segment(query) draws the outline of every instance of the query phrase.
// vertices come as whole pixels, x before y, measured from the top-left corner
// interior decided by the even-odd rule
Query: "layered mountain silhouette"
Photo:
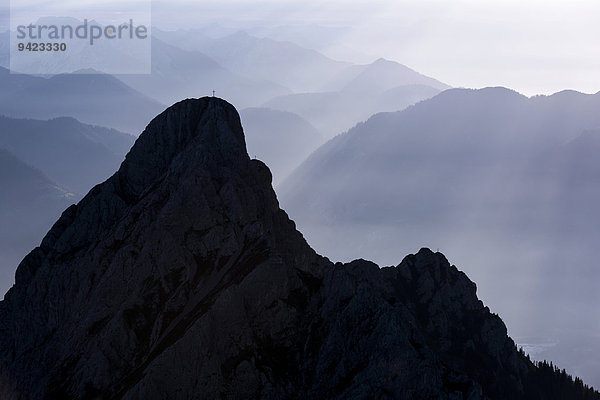
[[[133,89],[114,77],[95,71],[79,71],[82,73],[61,74],[46,78],[21,74],[11,74],[7,69],[0,67],[0,87],[4,88],[0,94],[0,114],[12,117],[46,119],[67,116],[73,117],[83,122],[117,129],[130,133],[140,133],[149,119],[164,109],[163,105]]]
[[[249,154],[255,158],[259,158],[268,164],[273,176],[273,184],[276,185],[284,179],[314,151],[323,143],[324,139],[322,134],[307,121],[296,114],[265,108],[247,108],[240,111]]]
[[[51,180],[40,171],[30,166],[5,149],[0,144],[0,293],[4,294],[14,282],[14,271],[20,260],[34,247],[39,244],[41,239],[67,206],[73,203],[74,196]]]
[[[128,83],[155,98],[164,99],[164,93],[173,93],[169,100],[188,96],[191,92],[207,92],[207,85],[199,82],[211,82],[208,86],[216,86],[217,93],[233,99],[234,103],[246,107],[269,108],[294,113],[304,118],[329,138],[346,130],[377,112],[396,111],[437,94],[450,86],[421,74],[399,63],[383,59],[379,59],[369,64],[356,65],[331,59],[316,51],[287,41],[255,36],[244,31],[211,36],[208,32],[200,30],[155,31],[154,47],[169,47],[178,53],[177,57],[154,50],[155,63],[163,66],[156,67],[152,77],[121,77]],[[261,83],[252,87],[246,82],[235,87],[244,88],[242,97],[227,87],[232,74]],[[191,74],[176,68],[171,59],[189,59],[200,58],[190,63]],[[279,86],[279,92],[273,86],[273,82]],[[206,59],[212,60],[209,67]],[[166,81],[162,74],[170,78]],[[173,82],[178,79],[185,82]]]
[[[401,112],[379,114],[327,143],[308,159],[279,190],[283,203],[302,224],[323,220],[330,224],[398,224],[403,227],[429,226],[438,231],[471,223],[481,227],[492,226],[513,231],[559,232],[566,222],[586,219],[574,215],[586,212],[572,202],[594,202],[598,168],[593,157],[598,141],[600,96],[569,92],[530,98],[504,88],[490,88],[479,90],[453,89]],[[594,224],[593,216],[589,215],[587,223]],[[317,198],[310,193],[320,193]]]
[[[49,121],[11,118],[0,116],[0,148],[5,149],[0,188],[3,198],[0,202],[0,293],[4,294],[13,283],[14,270],[20,261],[31,249],[39,244],[44,235],[68,205],[79,200],[96,184],[112,175],[134,142],[134,136],[111,129],[83,124],[70,117],[55,118]]]
[[[551,351],[556,360],[571,360],[576,343],[595,342],[590,335],[600,321],[594,305],[600,298],[595,287],[597,273],[598,213],[600,171],[596,155],[599,151],[600,96],[567,91],[550,96],[526,97],[505,88],[488,88],[480,90],[452,89],[401,112],[380,114],[327,143],[311,156],[278,190],[282,203],[317,250],[331,257],[348,260],[360,255],[385,264],[392,263],[399,248],[406,252],[417,246],[429,246],[456,254],[463,260],[464,267],[483,289],[485,298],[519,334],[544,336],[551,332],[561,343]],[[600,363],[584,367],[576,359],[570,368],[586,371],[586,378],[597,385],[600,380]],[[597,344],[592,352],[600,354]]]
[[[177,46],[184,46],[186,50],[197,51],[204,53],[228,69],[240,75],[250,77],[259,80],[275,82],[282,86],[296,92],[315,91],[350,66],[350,63],[333,60],[314,50],[308,49],[291,42],[274,40],[269,38],[258,38],[243,31],[238,32],[218,38],[211,38],[192,31],[180,31],[170,32],[160,31],[156,34],[172,45]]]
[[[139,75],[117,75],[120,79],[132,87],[147,95],[169,104],[182,98],[192,97],[195,93],[204,93],[208,96],[214,89],[218,95],[234,99],[236,103],[246,107],[258,105],[273,97],[290,93],[289,89],[273,82],[253,75],[242,75],[225,68],[213,59],[198,50],[184,50],[178,47],[166,43],[156,37],[152,37],[151,48],[152,67],[151,74]]]
[[[259,26],[246,29],[246,32],[257,37],[266,37],[277,41],[292,42],[309,49],[315,50],[334,59],[341,60],[351,60],[358,63],[366,63],[372,61],[373,56],[353,48],[352,40],[348,38],[352,35],[352,28],[347,26],[337,26],[313,24],[309,26],[291,25],[266,26]]]
[[[279,205],[270,183],[272,174],[262,162],[248,158],[239,115],[231,105],[215,97],[179,102],[155,118],[136,142],[116,174],[91,190],[80,203],[67,209],[38,246],[18,266],[16,282],[0,304],[0,395],[3,399],[84,398],[124,399],[221,398],[327,398],[331,399],[386,398],[429,398],[594,399],[600,396],[576,380],[545,365],[536,366],[517,350],[502,321],[477,299],[475,284],[441,255],[425,249],[405,258],[397,267],[382,268],[365,260],[334,264],[313,252]]]
[[[266,102],[263,106],[295,113],[305,118],[330,138],[349,129],[360,122],[379,112],[398,111],[418,102],[435,96],[441,91],[450,87],[432,78],[423,75],[399,63],[383,59],[379,59],[370,64],[349,66],[339,72],[317,92],[294,93],[277,97]]]
[[[9,150],[15,155],[30,165],[36,167],[60,186],[80,195],[87,193],[94,185],[110,176],[118,166],[133,144],[136,137],[116,130],[84,124],[70,117],[55,118],[50,120],[19,119],[0,116],[0,146]]]
[[[347,92],[372,93],[383,92],[404,85],[419,85],[428,86],[443,91],[451,87],[437,80],[419,73],[399,63],[381,58],[370,64],[349,66],[341,71],[321,89],[325,91],[342,91]]]
[[[151,40],[151,74],[124,73],[112,76],[93,70],[84,70],[74,74],[62,74],[47,79],[8,73],[6,69],[0,67],[0,85],[8,89],[4,95],[0,94],[0,113],[11,116],[47,119],[60,116],[72,116],[84,122],[106,126],[136,134],[144,128],[143,123],[164,108],[159,102],[167,104],[202,93],[209,95],[214,90],[216,94],[230,99],[241,108],[262,107],[295,113],[304,118],[328,137],[333,137],[378,112],[399,110],[437,94],[448,86],[396,62],[380,59],[363,66],[331,59],[316,51],[290,42],[257,37],[241,31],[215,38],[193,30],[162,31],[157,29]],[[74,48],[75,56],[87,59],[101,71],[103,64],[95,58],[123,58],[120,63],[125,67],[138,65],[127,54],[115,56],[101,46],[95,46],[92,54],[81,54]],[[0,35],[0,47],[7,46],[8,34]],[[48,65],[48,73],[56,69]],[[0,56],[0,65],[6,64]],[[32,93],[27,89],[31,85]]]

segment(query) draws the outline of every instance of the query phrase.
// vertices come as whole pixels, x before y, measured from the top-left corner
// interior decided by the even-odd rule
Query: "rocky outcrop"
[[[248,158],[238,114],[231,105],[214,97],[179,102],[152,120],[115,175],[94,189],[77,205],[66,210],[41,243],[19,264],[15,284],[0,305],[0,397],[4,399],[183,399],[207,398],[242,399],[349,399],[372,398],[422,399],[550,398],[537,377],[537,368],[515,349],[503,323],[477,299],[475,285],[440,254],[424,249],[406,258],[396,267],[381,268],[365,260],[335,264],[313,252],[280,207],[270,184],[271,174],[263,163]]]

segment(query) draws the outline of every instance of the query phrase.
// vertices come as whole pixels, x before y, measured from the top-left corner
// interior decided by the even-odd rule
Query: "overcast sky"
[[[152,4],[154,26],[171,29],[180,28],[193,28],[212,23],[227,27],[240,28],[263,26],[293,26],[313,24],[329,27],[346,27],[337,39],[343,42],[350,59],[353,50],[357,56],[354,61],[362,61],[381,56],[398,61],[426,74],[458,87],[507,86],[528,95],[552,93],[567,88],[590,93],[600,92],[600,1],[523,0],[519,1],[475,0],[444,1],[424,0],[397,1],[385,0],[305,0],[301,1],[283,0],[201,0],[155,0]],[[62,2],[43,2],[55,6],[58,13],[66,13],[73,4],[81,5],[85,0]],[[13,0],[13,6],[24,7],[31,0]],[[6,29],[6,19],[0,18],[0,28]],[[341,54],[333,50],[330,54]]]
[[[600,1],[510,1],[482,0],[440,1],[424,0],[412,1],[281,1],[194,1],[154,2],[154,20],[156,25],[191,27],[205,21],[234,26],[297,24],[312,23],[330,26],[347,26],[353,28],[346,38],[346,45],[364,53],[393,59],[454,86],[477,87],[501,85],[513,88],[525,94],[551,93],[567,88],[593,93],[600,91]],[[193,12],[180,13],[185,9]]]

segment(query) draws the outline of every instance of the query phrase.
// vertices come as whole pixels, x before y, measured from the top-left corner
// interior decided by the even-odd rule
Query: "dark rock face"
[[[502,322],[477,300],[475,285],[440,254],[425,249],[406,258],[398,267],[381,269],[364,260],[335,265],[312,250],[280,207],[270,185],[271,175],[265,164],[248,158],[238,114],[231,105],[214,97],[179,102],[155,118],[138,140],[117,173],[91,191],[78,205],[68,208],[43,240],[18,266],[15,285],[0,304],[0,395],[1,399],[190,399],[194,398],[329,399],[377,398],[418,399],[552,398],[536,378],[537,368],[516,350]]]

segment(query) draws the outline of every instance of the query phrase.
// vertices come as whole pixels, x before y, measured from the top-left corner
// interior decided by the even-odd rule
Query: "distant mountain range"
[[[487,302],[499,310],[516,332],[554,332],[566,342],[574,340],[573,324],[591,332],[600,321],[589,299],[599,299],[593,277],[600,278],[597,268],[596,244],[599,240],[600,169],[597,159],[600,149],[600,94],[590,95],[567,91],[550,96],[526,97],[502,87],[477,90],[452,89],[400,112],[379,114],[325,144],[278,187],[278,197],[315,247],[332,258],[351,259],[361,254],[385,264],[393,263],[393,253],[418,246],[431,246],[459,255],[469,273],[475,276]],[[587,380],[600,381],[600,367],[588,368]],[[554,311],[558,309],[569,309],[558,315]]]
[[[164,41],[174,48],[180,47],[186,50],[186,57],[178,56],[177,59],[189,59],[193,55],[214,60],[204,74],[186,80],[188,89],[194,88],[195,81],[209,80],[217,89],[217,94],[230,99],[241,108],[261,105],[265,107],[295,113],[306,119],[327,137],[332,137],[377,112],[398,110],[432,96],[450,87],[443,83],[423,75],[401,64],[383,59],[379,59],[370,64],[359,65],[333,60],[314,50],[299,46],[291,42],[274,40],[267,37],[259,38],[242,31],[215,38],[202,32],[181,30],[168,32],[155,29],[156,46]],[[246,98],[235,94],[226,87],[231,78],[219,76],[223,73],[212,72],[216,64],[242,76],[263,82],[254,89],[245,84]],[[142,91],[147,87],[153,88],[154,83],[136,85],[135,81],[123,76],[123,80]],[[158,93],[167,93],[171,90],[166,87],[146,94],[162,99]],[[153,79],[146,78],[147,82],[161,80],[161,71],[155,71]],[[207,61],[194,61],[190,69],[196,70]],[[179,70],[175,71],[172,67],[166,69],[172,75],[187,76]],[[174,58],[162,56],[160,51],[154,52],[158,61]],[[286,92],[277,94],[273,87],[273,82],[279,85],[279,90]],[[182,84],[170,83],[170,87],[176,88]]]
[[[0,115],[7,115],[12,117],[46,119],[65,116],[70,116],[87,123],[119,129],[129,133],[138,134],[146,125],[152,116],[164,109],[164,106],[126,85],[115,77],[93,71],[83,71],[79,73],[55,75],[49,78],[10,73],[7,69],[0,67],[0,87],[4,89],[0,93]]]
[[[581,179],[595,176],[595,168],[577,168],[581,164],[591,162],[589,149],[597,145],[596,128],[600,126],[600,116],[596,111],[600,105],[600,96],[568,92],[529,99],[515,92],[500,87],[478,90],[452,89],[400,112],[378,114],[344,134],[332,139],[307,160],[280,189],[280,194],[292,212],[301,220],[328,218],[329,222],[342,223],[352,222],[387,223],[391,221],[421,223],[425,221],[456,222],[461,219],[460,212],[474,212],[474,205],[485,208],[496,202],[514,206],[516,210],[530,210],[533,206],[540,212],[540,204],[561,208],[548,190],[531,190],[531,185],[555,185],[558,192],[567,185],[581,189],[590,182]],[[504,224],[522,224],[524,218],[535,218],[530,213],[497,216],[499,209],[482,210],[482,217],[502,220]],[[318,200],[306,201],[306,194],[315,191],[322,193]],[[336,191],[327,190],[331,182],[337,182]],[[434,196],[435,192],[445,192],[444,199]],[[548,215],[565,215],[552,209]],[[532,204],[523,208],[525,199]]]
[[[5,293],[14,281],[14,271],[21,260],[31,249],[39,244],[43,236],[57,219],[65,208],[77,199],[76,197],[52,181],[39,170],[28,165],[0,146],[0,293]]]
[[[449,87],[434,79],[422,75],[398,63],[381,59],[370,64],[356,65],[331,59],[316,51],[285,41],[274,40],[267,37],[258,38],[242,31],[215,38],[198,31],[164,31],[155,28],[151,43],[152,73],[145,75],[127,74],[115,75],[119,80],[92,70],[81,71],[77,74],[63,74],[46,79],[21,75],[10,75],[0,68],[0,84],[8,89],[0,98],[0,113],[18,117],[50,118],[58,116],[72,116],[82,121],[115,128],[135,134],[141,131],[150,117],[160,111],[162,106],[153,99],[168,105],[184,98],[215,94],[228,99],[241,108],[262,106],[298,114],[307,120],[327,137],[332,137],[377,112],[398,110],[434,95]],[[0,38],[0,47],[5,46],[8,36],[6,32]],[[8,61],[0,59],[0,65],[8,66]],[[95,48],[100,53],[106,50]]]
[[[296,114],[264,108],[248,108],[240,111],[249,154],[268,164],[273,174],[273,182],[275,186],[289,175],[296,167],[306,159],[310,153],[318,148],[324,141],[323,135],[304,119]]]
[[[335,59],[351,61],[357,63],[367,63],[373,60],[375,56],[366,54],[353,48],[352,40],[348,40],[348,37],[352,35],[352,28],[347,26],[338,26],[311,24],[307,30],[307,25],[293,25],[283,24],[274,26],[261,26],[249,28],[246,31],[250,34],[257,37],[266,37],[274,40],[292,42],[304,47],[315,50],[329,57]]]
[[[422,75],[401,64],[383,59],[379,59],[371,64],[347,67],[323,87],[324,91],[319,92],[291,94],[275,98],[265,103],[266,107],[292,112],[302,116],[330,138],[348,129],[378,112],[401,110],[422,100],[427,99],[450,87],[436,80]]]
[[[358,377],[369,383],[376,378],[352,352],[314,352],[312,337],[326,329],[328,342],[317,342],[325,350],[332,343],[350,350],[365,335],[373,340],[360,351],[382,345],[372,326],[338,330],[339,324],[367,309],[364,320],[375,325],[377,312],[402,305],[417,328],[394,327],[393,331],[408,335],[400,344],[413,354],[417,372],[429,371],[439,384],[432,394],[475,398],[485,390],[506,399],[509,391],[518,397],[532,389],[557,396],[555,371],[531,363],[515,350],[500,321],[477,303],[471,282],[447,264],[442,255],[424,249],[394,268],[394,290],[386,284],[390,271],[365,261],[334,265],[315,255],[281,214],[267,181],[277,185],[279,198],[313,246],[332,259],[367,257],[385,265],[399,262],[397,257],[421,247],[439,248],[452,255],[479,284],[482,298],[503,316],[514,333],[555,335],[557,346],[541,352],[596,385],[600,385],[600,345],[594,335],[600,323],[594,305],[600,301],[596,285],[600,189],[600,96],[568,91],[530,98],[500,87],[477,90],[452,89],[397,62],[381,59],[360,66],[326,57],[328,45],[340,54],[347,52],[335,41],[336,28],[319,28],[329,39],[314,34],[300,39],[295,29],[275,27],[245,31],[215,27],[193,31],[153,32],[151,75],[108,75],[91,69],[48,77],[13,74],[0,67],[0,145],[0,290],[6,288],[18,263],[69,204],[117,170],[136,137],[165,106],[185,98],[212,94],[229,99],[240,108],[250,154],[272,166],[272,174],[257,161],[248,163],[240,145],[237,118],[227,105],[218,110],[224,124],[213,130],[207,117],[193,127],[213,132],[193,150],[189,149],[190,114],[166,112],[182,124],[166,118],[136,145],[138,150],[113,178],[92,190],[86,201],[66,212],[41,246],[21,265],[12,299],[0,306],[3,323],[0,340],[19,341],[21,324],[39,322],[48,329],[55,320],[43,320],[76,297],[85,305],[92,291],[100,303],[116,292],[86,266],[107,268],[109,282],[121,281],[128,260],[137,259],[139,268],[129,274],[137,291],[123,295],[111,310],[83,307],[60,318],[90,317],[31,340],[19,349],[30,365],[20,364],[13,354],[3,354],[4,366],[25,382],[39,372],[39,390],[59,398],[74,393],[95,397],[108,381],[115,398],[126,392],[140,395],[146,381],[160,390],[158,357],[172,357],[171,346],[220,295],[251,276],[243,290],[259,291],[274,302],[255,310],[258,315],[287,304],[302,315],[302,321],[279,326],[299,328],[305,335],[290,348],[287,333],[259,336],[272,325],[261,326],[237,354],[215,355],[217,371],[295,386],[271,372],[303,356],[305,371],[327,371],[332,381],[316,382],[312,374],[302,375],[320,396],[347,398],[349,393],[374,393],[352,386]],[[452,335],[455,344],[474,339],[484,352],[496,384],[467,363],[448,366],[452,359],[464,360],[435,339],[455,332],[441,329],[449,322],[440,317],[458,297],[474,307],[467,318],[460,307],[452,309],[453,330],[478,321],[474,336]],[[126,364],[100,343],[124,330],[136,354]],[[177,152],[207,156],[206,160],[191,157],[171,170],[163,182],[150,173],[170,165]],[[64,379],[90,360],[103,371],[86,380]],[[252,267],[268,252],[277,268],[255,277]],[[276,295],[254,284],[275,276],[286,291]],[[8,33],[0,33],[0,66],[8,66]],[[86,348],[56,365],[51,352]],[[247,304],[244,291],[235,293],[232,312]],[[322,325],[315,316],[322,312],[341,315]],[[82,253],[81,280],[70,280]],[[347,308],[346,289],[362,300]],[[162,271],[158,281],[144,272],[148,266]],[[202,275],[207,263],[224,273]],[[45,303],[46,293],[53,293],[63,303]],[[126,216],[117,228],[107,225],[117,215]],[[445,360],[429,370],[420,361]],[[126,377],[114,383],[114,364]],[[203,331],[213,343],[230,344]],[[423,297],[436,306],[424,312]],[[29,283],[38,291],[29,303]],[[242,393],[249,388],[244,381],[235,388]],[[0,371],[0,394],[4,389],[4,371]],[[174,228],[173,215],[186,229]],[[270,242],[269,252],[262,247],[265,236]],[[292,275],[278,267],[293,265]],[[204,99],[205,104],[221,103],[219,99]],[[309,157],[321,142],[333,138]],[[61,297],[66,286],[73,297]],[[220,319],[219,304],[211,315]],[[181,251],[173,263],[173,247]],[[421,296],[425,290],[441,297]],[[424,327],[434,319],[440,326]],[[23,304],[30,308],[20,319]],[[204,286],[200,292],[188,282]],[[61,266],[48,274],[49,265]],[[279,353],[295,356],[281,360]],[[176,232],[165,236],[162,228]]]
[[[231,71],[225,68],[211,58],[198,51],[188,51],[166,43],[158,38],[152,37],[152,64],[151,75],[117,75],[122,81],[143,93],[165,103],[169,104],[179,100],[200,95],[210,95],[214,89],[218,95],[229,99],[242,107],[257,105],[275,96],[290,93],[290,90],[269,80],[264,80],[251,74],[243,75]]]
[[[18,265],[13,286],[0,304],[0,396],[3,400],[80,399],[169,399],[173,398],[290,399],[433,399],[598,400],[600,394],[553,364],[533,362],[513,343],[502,320],[478,299],[476,285],[441,254],[424,248],[392,267],[382,268],[364,259],[335,264],[313,251],[279,205],[271,184],[271,174],[265,164],[248,156],[240,119],[234,107],[219,98],[207,97],[179,102],[155,118],[143,132],[115,174],[64,212],[39,245]]]
[[[0,233],[0,293],[4,293],[12,283],[15,269],[22,258],[35,246],[39,245],[43,235],[64,210],[99,182],[109,177],[120,164],[134,142],[135,137],[115,130],[83,124],[72,118],[64,117],[48,120],[17,119],[0,116]]]
[[[218,95],[232,99],[239,107],[254,106],[243,110],[242,114],[248,137],[248,148],[253,155],[272,164],[275,184],[279,183],[328,137],[364,118],[374,111],[395,110],[436,94],[444,85],[395,63],[380,60],[372,65],[356,66],[330,59],[315,51],[287,42],[255,37],[241,31],[216,38],[189,31],[164,32],[157,30],[152,42],[153,69],[151,75],[123,75],[116,77],[91,70],[45,77],[11,73],[0,66],[0,114],[8,117],[0,117],[0,145],[31,167],[36,168],[59,187],[76,198],[109,175],[121,161],[133,142],[134,137],[123,133],[139,134],[151,118],[165,107],[153,98],[167,103],[216,91]],[[295,89],[327,87],[332,92],[309,94],[308,105],[318,109],[316,116],[297,107],[286,110],[286,99],[280,96],[291,94],[288,84]],[[0,33],[0,50],[8,48],[8,32]],[[38,239],[40,230],[33,230],[30,237]],[[8,65],[8,59],[0,58],[0,65]],[[273,108],[255,107],[266,102]],[[51,206],[47,215],[56,215]],[[324,129],[314,128],[315,122]],[[23,243],[34,244],[33,239]],[[327,107],[334,111],[325,113]]]
[[[90,190],[92,186],[108,177],[121,162],[135,140],[134,136],[111,129],[83,124],[72,118],[65,117],[49,120],[17,119],[0,116],[0,147],[7,149],[22,160],[42,171],[53,180],[74,193],[83,194]]]
[[[333,60],[316,51],[299,46],[291,42],[278,41],[267,38],[257,38],[243,31],[215,39],[204,36],[198,37],[190,32],[177,31],[173,32],[158,31],[156,35],[172,45],[179,46],[185,46],[188,50],[201,51],[225,67],[241,75],[264,81],[272,81],[295,92],[315,91],[352,64]]]
[[[360,65],[352,65],[339,72],[335,77],[327,82],[322,88],[323,91],[340,91],[348,93],[360,93],[369,94],[385,92],[394,88],[409,85],[415,85],[428,86],[443,91],[451,87],[437,80],[421,74],[399,63],[381,58],[370,64]]]

